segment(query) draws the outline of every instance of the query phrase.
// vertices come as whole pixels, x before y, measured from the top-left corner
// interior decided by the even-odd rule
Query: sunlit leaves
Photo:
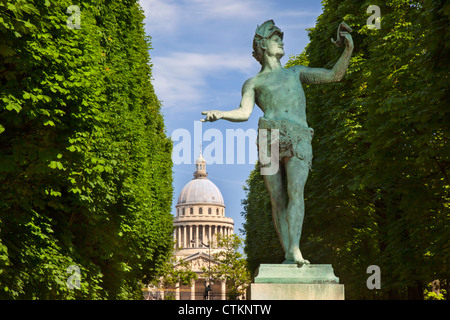
[[[83,1],[81,28],[72,30],[66,27],[68,1],[35,1],[0,2],[0,129],[0,273],[0,287],[8,289],[0,292],[0,297],[29,299],[112,298],[142,298],[140,283],[150,281],[156,270],[170,256],[172,224],[170,209],[172,195],[171,176],[171,144],[165,133],[159,103],[149,79],[149,45],[142,26],[143,14],[135,2],[113,2],[99,6],[97,1]],[[80,290],[69,290],[66,284],[68,265],[79,265],[82,278]]]
[[[416,2],[395,0],[370,4],[381,6],[381,29],[368,29],[366,25],[368,3],[363,1],[341,1],[329,0],[323,2],[324,7],[315,27],[309,30],[310,41],[303,54],[291,58],[287,65],[306,64],[312,67],[332,67],[341,52],[329,43],[330,36],[336,32],[337,24],[343,20],[354,29],[355,50],[345,77],[339,84],[304,85],[307,104],[308,124],[315,129],[313,169],[307,182],[305,192],[306,210],[302,243],[305,253],[313,263],[332,263],[346,286],[346,298],[420,298],[427,284],[437,279],[447,282],[448,270],[450,230],[448,220],[450,153],[448,145],[450,126],[448,63],[449,48],[448,5],[446,1],[424,1]],[[378,264],[384,276],[381,290],[377,292],[367,290],[365,283],[367,265]],[[250,224],[245,227],[249,235],[257,239]],[[246,201],[251,201],[256,196],[251,191]],[[251,250],[257,255],[257,244]]]

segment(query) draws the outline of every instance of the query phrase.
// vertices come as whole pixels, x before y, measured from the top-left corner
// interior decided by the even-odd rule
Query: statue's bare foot
[[[286,259],[282,264],[296,264],[296,262],[294,260],[290,260]]]
[[[303,260],[296,261],[297,265],[301,266],[304,265],[308,265],[311,263],[307,260],[305,259],[301,259]]]
[[[308,260],[304,259],[298,247],[295,247],[293,250],[293,259],[296,264],[301,265],[308,265],[311,263]]]
[[[282,263],[285,264],[290,264],[305,265],[309,265],[310,263],[308,260],[304,259],[298,247],[294,247],[293,249],[289,250],[289,252],[285,255],[285,259],[287,259]]]

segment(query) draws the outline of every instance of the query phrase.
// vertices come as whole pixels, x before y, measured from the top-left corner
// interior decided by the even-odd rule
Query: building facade
[[[214,239],[215,234],[229,235],[233,233],[234,223],[232,219],[225,216],[225,204],[221,192],[213,182],[208,179],[206,169],[206,163],[201,154],[195,163],[196,169],[194,173],[194,178],[184,186],[178,198],[176,209],[176,216],[174,222],[175,229],[174,238],[176,242],[176,246],[180,251],[184,255],[203,247],[202,243],[207,244]]]
[[[206,162],[200,153],[195,163],[194,178],[185,185],[179,194],[176,209],[176,214],[174,218],[174,236],[175,250],[174,254],[176,259],[182,259],[190,264],[191,270],[197,273],[198,279],[189,285],[177,284],[167,292],[153,292],[154,298],[159,299],[164,299],[164,294],[171,293],[176,300],[195,300],[212,299],[217,300],[226,299],[226,284],[218,280],[210,279],[209,269],[215,264],[213,254],[220,251],[214,240],[217,234],[230,235],[234,233],[234,223],[232,218],[226,217],[223,197],[217,186],[209,179],[206,170]],[[204,290],[209,286],[210,291]],[[207,270],[206,275],[203,270]]]

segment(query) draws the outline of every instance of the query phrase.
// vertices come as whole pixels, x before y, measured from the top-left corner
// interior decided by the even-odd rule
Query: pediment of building
[[[215,261],[214,257],[211,256],[205,253],[199,252],[193,254],[186,257],[183,257],[183,260],[190,263],[193,272],[201,272],[203,268],[207,269],[210,265],[212,266],[217,264]]]

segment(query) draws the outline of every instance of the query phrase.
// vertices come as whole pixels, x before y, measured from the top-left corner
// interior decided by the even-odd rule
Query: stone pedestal
[[[295,264],[261,264],[257,270],[254,282],[250,285],[248,297],[252,300],[344,300],[344,285],[339,283],[339,278],[335,277],[332,265],[308,265],[298,266]]]

